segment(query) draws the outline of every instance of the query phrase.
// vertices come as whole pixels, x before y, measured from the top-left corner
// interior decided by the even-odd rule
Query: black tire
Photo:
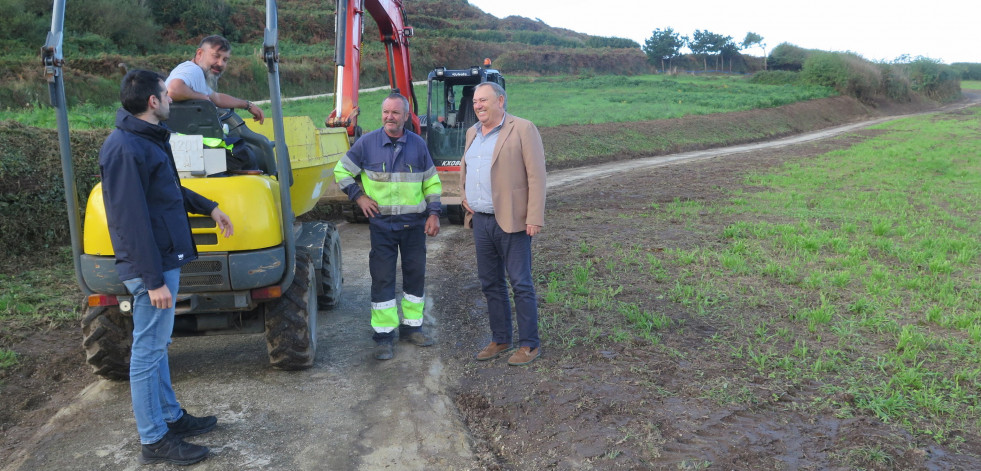
[[[464,210],[462,205],[447,205],[446,208],[447,212],[447,216],[450,223],[456,225],[462,225],[464,221]]]
[[[133,324],[132,317],[123,315],[118,306],[98,306],[87,308],[81,323],[83,336],[83,345],[86,355],[86,362],[91,365],[95,374],[110,380],[128,380],[132,341]]]
[[[270,363],[275,368],[286,370],[302,370],[312,366],[315,358],[316,350],[317,300],[316,279],[309,256],[305,253],[297,253],[295,275],[293,282],[283,296],[266,304],[265,335]]]
[[[356,204],[344,204],[342,207],[342,212],[346,221],[350,223],[365,224],[369,223],[369,219],[365,217],[359,206]]]
[[[324,248],[320,276],[323,294],[318,296],[318,307],[322,310],[332,310],[340,303],[343,279],[342,274],[342,255],[339,234],[334,223],[325,223],[329,226]]]

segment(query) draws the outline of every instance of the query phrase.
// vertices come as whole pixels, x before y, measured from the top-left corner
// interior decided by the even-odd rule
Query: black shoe
[[[392,359],[394,355],[392,343],[378,343],[374,350],[374,357],[378,360],[387,360]]]
[[[182,438],[204,434],[212,430],[217,425],[217,420],[216,416],[197,417],[190,415],[186,410],[182,409],[183,414],[180,419],[173,423],[167,423],[169,432],[178,438]]]
[[[419,347],[426,347],[430,346],[434,344],[434,340],[430,337],[426,335],[421,331],[416,331],[404,337],[400,336],[400,340],[403,341],[409,342]]]
[[[196,463],[205,459],[209,453],[209,448],[202,446],[188,443],[168,432],[162,439],[155,443],[146,445],[142,445],[141,454],[139,460],[141,464],[150,464],[166,462],[178,465],[188,465]]]

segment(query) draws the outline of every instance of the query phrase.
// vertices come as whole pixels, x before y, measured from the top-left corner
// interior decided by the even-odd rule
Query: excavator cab
[[[462,86],[462,95],[459,108],[457,111],[457,122],[459,127],[463,129],[467,129],[475,124],[477,120],[472,104],[475,85]]]
[[[459,187],[460,164],[465,148],[467,130],[477,122],[472,103],[474,90],[480,83],[493,82],[505,87],[505,80],[498,70],[487,67],[473,66],[467,69],[451,70],[441,66],[430,72],[427,79],[428,85],[428,96],[425,113],[421,118],[421,133],[426,141],[444,188],[443,201],[446,206],[446,213],[451,223],[463,224],[463,212],[460,202],[463,196],[447,194],[447,189]]]

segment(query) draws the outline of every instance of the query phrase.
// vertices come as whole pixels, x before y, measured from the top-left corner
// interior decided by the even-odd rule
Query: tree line
[[[814,51],[801,48],[788,43],[782,43],[768,56],[767,46],[762,35],[748,31],[741,42],[736,42],[733,37],[720,34],[705,30],[695,30],[691,36],[682,35],[670,27],[662,29],[655,29],[652,34],[641,47],[649,63],[658,71],[664,72],[673,68],[675,61],[681,62],[682,67],[693,67],[693,61],[698,61],[703,70],[708,70],[710,61],[714,70],[724,70],[728,61],[728,71],[732,72],[735,64],[741,60],[746,65],[741,72],[750,72],[761,69],[765,71],[771,68],[782,70],[800,71],[807,55]],[[962,80],[981,80],[981,63],[954,63],[950,65],[958,78]],[[753,48],[760,48],[762,61],[755,69],[746,64],[747,60],[739,52]],[[928,64],[939,62],[929,58],[902,56],[892,62],[899,64]],[[683,54],[682,49],[687,47],[691,54]]]
[[[740,44],[735,42],[733,37],[698,29],[690,36],[683,36],[669,27],[664,29],[655,29],[651,37],[646,40],[642,48],[650,63],[656,67],[660,65],[659,70],[663,72],[671,68],[673,60],[682,56],[681,49],[687,47],[696,58],[701,59],[704,70],[708,70],[709,58],[713,59],[715,70],[723,70],[728,59],[731,73],[734,60],[739,55],[739,51],[755,47],[761,48],[763,53],[763,69],[766,70],[766,45],[762,36],[753,32],[748,32]]]

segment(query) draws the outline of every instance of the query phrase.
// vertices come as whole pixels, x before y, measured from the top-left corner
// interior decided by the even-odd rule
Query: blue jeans
[[[507,282],[509,281],[513,292],[518,332],[518,346],[536,348],[540,345],[538,326],[537,299],[531,269],[531,238],[526,232],[508,233],[501,228],[493,215],[474,213],[473,226],[478,275],[487,302],[489,319],[493,342],[511,344],[513,335],[512,318]]]
[[[160,440],[168,431],[167,423],[177,421],[183,412],[172,387],[169,366],[168,348],[170,344],[174,323],[174,307],[166,309],[158,309],[152,306],[148,292],[142,278],[135,278],[123,282],[134,298],[132,303],[134,328],[130,368],[130,384],[133,409],[140,438],[142,444],[151,444]],[[163,272],[165,283],[175,301],[179,286],[180,268]]]

